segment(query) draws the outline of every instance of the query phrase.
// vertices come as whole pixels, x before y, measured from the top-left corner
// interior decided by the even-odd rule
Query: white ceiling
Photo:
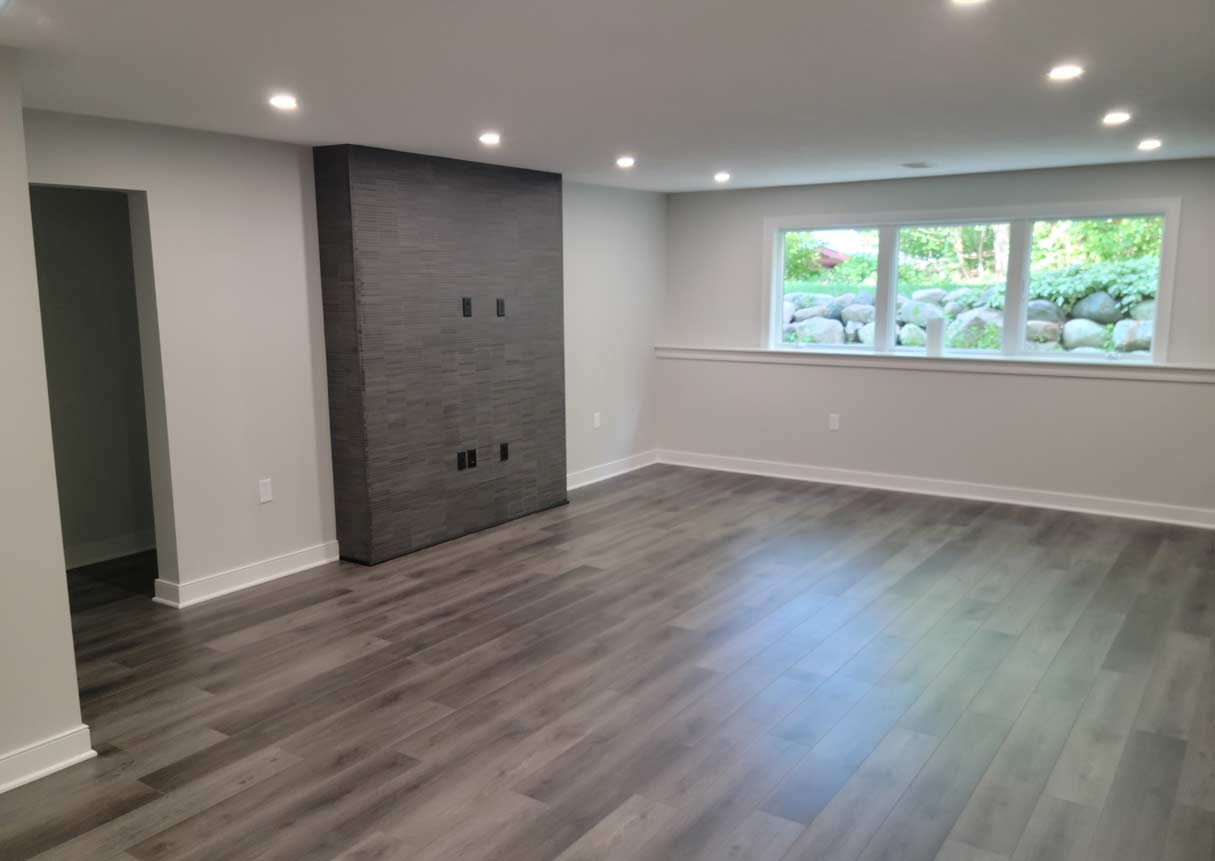
[[[352,142],[557,171],[577,180],[659,190],[709,189],[715,170],[730,170],[738,187],[1140,160],[1135,142],[1151,134],[1166,141],[1154,158],[1215,156],[1215,0],[997,0],[965,9],[943,0],[297,0],[8,0],[0,14],[0,43],[22,47],[23,84],[27,106],[198,128],[308,144]],[[1046,70],[1061,60],[1079,60],[1089,72],[1077,83],[1048,84]],[[279,88],[298,94],[302,108],[293,116],[268,109],[266,96]],[[1120,129],[1102,128],[1099,118],[1114,106],[1129,106],[1136,120]],[[504,145],[492,152],[476,143],[480,129],[500,128]],[[617,154],[636,154],[638,166],[626,173],[614,167]],[[930,161],[932,170],[913,172],[900,164]]]

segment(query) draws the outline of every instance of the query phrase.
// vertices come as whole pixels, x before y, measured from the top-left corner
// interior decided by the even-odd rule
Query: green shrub
[[[1050,300],[1069,313],[1076,302],[1088,295],[1103,290],[1116,300],[1127,313],[1138,303],[1156,297],[1159,272],[1159,260],[1155,256],[1134,259],[1091,264],[1080,264],[1061,269],[1032,273],[1029,298]]]

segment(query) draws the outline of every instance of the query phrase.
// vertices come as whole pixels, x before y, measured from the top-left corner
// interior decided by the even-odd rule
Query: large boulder
[[[963,312],[948,325],[946,332],[946,342],[949,347],[957,349],[998,349],[1001,344],[1003,321],[1003,313],[984,306]]]
[[[874,322],[870,322],[862,325],[858,331],[858,339],[861,344],[868,346],[873,346],[875,341],[875,335],[876,327]]]
[[[1114,326],[1112,338],[1115,349],[1122,352],[1143,351],[1150,351],[1152,345],[1154,324],[1152,320],[1132,320],[1121,320]]]
[[[1063,327],[1062,339],[1064,347],[1071,351],[1080,348],[1095,348],[1099,350],[1104,349],[1107,335],[1106,328],[1090,319],[1071,319]]]
[[[1028,302],[1027,307],[1027,321],[1044,321],[1061,324],[1065,321],[1065,315],[1061,308],[1052,301],[1043,299],[1035,299]]]
[[[943,310],[937,305],[915,300],[909,300],[899,307],[897,314],[898,323],[911,323],[923,328],[928,320],[943,317]]]
[[[1103,291],[1098,291],[1083,298],[1074,305],[1072,312],[1072,317],[1085,319],[1104,324],[1110,324],[1115,323],[1123,317],[1122,309],[1109,293]]]
[[[921,327],[913,323],[909,323],[902,326],[899,331],[898,339],[900,344],[904,346],[924,346],[926,342],[926,333]]]
[[[820,316],[811,318],[794,325],[799,343],[812,344],[845,344],[845,330],[843,324],[836,320]]]
[[[1156,304],[1155,300],[1146,300],[1138,303],[1133,306],[1130,315],[1133,320],[1143,321],[1154,320]]]
[[[961,287],[949,292],[945,298],[947,303],[956,303],[969,308],[974,306],[978,298],[977,293],[974,289],[967,287]]]
[[[873,321],[875,317],[875,308],[871,305],[853,304],[845,307],[842,311],[842,321],[846,323],[855,322],[863,324]]]
[[[862,290],[856,295],[855,304],[859,304],[873,306],[875,303],[875,293],[871,290]]]
[[[914,291],[911,298],[916,301],[941,305],[948,295],[948,291],[940,288],[931,288]]]
[[[783,304],[783,322],[787,323],[791,322],[795,319],[796,307],[793,303],[786,301]]]
[[[862,323],[855,321],[848,321],[844,323],[845,329],[845,340],[849,343],[859,343],[859,332],[863,325]]]
[[[823,294],[803,292],[797,293],[788,293],[784,295],[784,301],[793,304],[797,310],[818,305],[825,305],[835,298],[827,294]]]
[[[799,309],[794,313],[793,321],[797,322],[801,322],[811,318],[820,317],[825,316],[826,306],[820,305],[816,305]]]
[[[1026,326],[1026,339],[1030,342],[1043,344],[1057,342],[1061,339],[1061,328],[1060,323],[1043,320],[1028,320]]]

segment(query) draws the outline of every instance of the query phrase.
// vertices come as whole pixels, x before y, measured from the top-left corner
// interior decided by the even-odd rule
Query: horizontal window
[[[1160,292],[1165,223],[1163,214],[1091,216],[1072,218],[1016,218],[968,221],[885,223],[874,226],[777,228],[771,328],[772,345],[788,349],[834,349],[901,353],[907,355],[986,356],[1152,361],[1163,336],[1156,313]]]
[[[900,228],[899,236],[896,308],[897,344],[917,352],[926,352],[928,331],[932,325],[940,325],[944,348],[966,351],[998,351],[1002,349],[1004,305],[1009,253],[1010,223],[984,223],[940,226],[912,226]]]
[[[791,231],[785,234],[784,260],[782,341],[789,344],[838,346],[849,344],[873,346],[879,234],[877,229]]]
[[[1033,224],[1030,272],[1024,350],[1035,352],[1083,354],[1119,353],[1151,358],[1159,278],[1163,219],[1154,217],[1069,220],[1038,221]]]

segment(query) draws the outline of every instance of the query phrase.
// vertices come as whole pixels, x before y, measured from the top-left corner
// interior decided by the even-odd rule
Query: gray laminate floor
[[[0,856],[87,859],[654,859],[1211,860],[1215,805],[1215,533],[1113,519],[659,466],[576,492],[570,505],[373,568],[334,564],[177,613],[140,596],[78,601],[74,623],[82,699],[100,757],[0,797]]]

